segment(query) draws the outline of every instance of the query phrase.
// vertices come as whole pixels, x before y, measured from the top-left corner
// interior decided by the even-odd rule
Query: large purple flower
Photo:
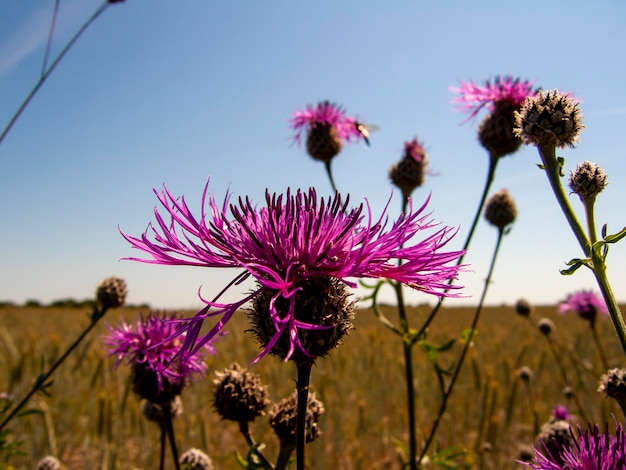
[[[290,121],[290,128],[294,130],[294,141],[299,144],[302,139],[302,135],[308,133],[314,127],[320,125],[334,128],[337,133],[337,137],[342,141],[346,141],[358,140],[363,137],[363,133],[359,129],[359,123],[355,118],[349,117],[341,107],[328,101],[319,102],[316,106],[307,105],[304,111],[296,111]]]
[[[472,82],[465,82],[461,81],[459,87],[450,87],[450,91],[458,95],[453,98],[452,102],[456,104],[458,110],[465,112],[469,112],[468,120],[472,119],[482,108],[486,107],[490,111],[494,111],[496,103],[501,102],[508,102],[514,107],[519,108],[524,100],[530,96],[534,96],[537,92],[532,88],[533,82],[508,76],[496,76],[493,81],[487,80],[484,85],[478,85]]]
[[[568,295],[565,301],[560,303],[558,307],[558,312],[564,314],[572,311],[576,313],[582,318],[594,323],[598,313],[607,316],[608,314],[608,310],[606,304],[603,299],[590,290],[582,290],[569,295]]]
[[[354,278],[384,278],[399,282],[421,291],[438,296],[454,296],[459,286],[448,284],[463,267],[448,264],[461,256],[462,251],[442,251],[455,232],[451,227],[440,228],[416,243],[415,236],[437,226],[425,211],[428,200],[415,212],[411,207],[389,225],[385,209],[378,220],[373,219],[369,206],[362,204],[355,208],[349,208],[349,198],[344,202],[338,193],[326,199],[318,197],[314,189],[277,195],[266,192],[266,205],[256,209],[248,198],[238,200],[238,204],[229,204],[229,193],[220,207],[212,196],[208,196],[208,182],[203,193],[200,219],[193,216],[183,197],[177,199],[165,187],[157,196],[167,215],[167,220],[155,209],[156,226],[151,226],[140,238],[121,233],[132,245],[150,255],[151,259],[127,258],[133,260],[156,264],[243,268],[243,272],[236,276],[229,287],[252,275],[258,281],[257,288],[237,302],[223,303],[202,299],[207,304],[187,325],[187,346],[196,349],[219,333],[235,311],[254,298],[267,298],[267,322],[272,324],[271,337],[256,360],[271,351],[283,334],[289,338],[289,350],[284,359],[289,359],[295,350],[308,355],[299,338],[299,332],[327,329],[332,327],[308,323],[296,318],[304,306],[295,303],[307,286],[325,284],[324,278],[355,288]],[[220,321],[192,347],[198,337],[202,321],[216,315],[223,315]]]
[[[116,328],[110,327],[110,334],[103,337],[103,342],[111,355],[117,358],[116,366],[125,363],[133,368],[133,380],[136,392],[146,399],[146,393],[153,398],[164,392],[175,389],[179,392],[182,388],[192,377],[206,373],[207,367],[203,360],[209,354],[215,353],[213,347],[208,344],[199,349],[195,355],[185,354],[181,350],[185,339],[184,333],[177,336],[180,318],[173,314],[167,315],[163,313],[151,313],[145,317],[142,316],[134,327],[122,321],[122,325]],[[148,383],[154,384],[155,380],[157,387],[146,387]],[[141,390],[151,388],[145,393]]]
[[[611,434],[606,424],[604,433],[600,431],[597,425],[591,426],[585,432],[578,431],[578,436],[571,445],[563,446],[557,456],[546,450],[535,448],[535,461],[530,463],[526,462],[519,462],[536,470],[613,470],[626,468],[626,437],[621,424],[617,423],[615,433]]]

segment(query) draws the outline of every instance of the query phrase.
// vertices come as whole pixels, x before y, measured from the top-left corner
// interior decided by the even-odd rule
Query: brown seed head
[[[527,366],[522,366],[517,370],[516,374],[522,381],[527,382],[531,380],[534,376],[534,374],[531,368]]]
[[[555,325],[553,321],[547,318],[543,318],[539,320],[537,325],[540,332],[546,336],[549,336],[555,328]]]
[[[575,146],[579,139],[580,134],[585,127],[582,123],[582,114],[575,99],[566,93],[562,93],[557,90],[550,91],[540,91],[534,96],[527,98],[522,105],[521,109],[515,113],[516,123],[515,133],[527,144],[533,144],[538,146],[571,147]]]
[[[503,189],[496,193],[487,201],[485,209],[485,217],[491,224],[500,229],[503,229],[514,221],[517,215],[517,210],[515,202],[506,189]]]
[[[49,455],[40,460],[37,464],[36,470],[59,470],[61,467],[59,460],[56,457]]]
[[[260,376],[234,363],[227,368],[220,372],[215,372],[216,378],[214,382],[214,407],[222,418],[240,423],[245,423],[254,421],[256,417],[264,415],[265,409],[270,402],[267,396],[267,387],[261,384]]]
[[[294,392],[290,397],[274,405],[269,414],[270,420],[270,424],[282,445],[295,446],[296,441],[297,401],[297,393]],[[321,433],[319,422],[321,416],[325,411],[322,402],[317,399],[314,392],[310,391],[308,395],[305,429],[306,443],[312,442],[319,437]]]
[[[179,395],[169,402],[160,404],[154,403],[144,399],[141,406],[141,411],[145,418],[162,426],[166,425],[167,423],[166,417],[164,413],[164,407],[169,406],[170,414],[172,418],[177,418],[183,414],[183,404]]]
[[[597,164],[585,161],[577,165],[576,169],[570,172],[569,185],[572,191],[577,194],[583,202],[589,201],[593,201],[597,195],[607,186],[607,175]]]
[[[104,309],[121,307],[125,302],[127,294],[127,289],[126,282],[120,278],[111,277],[104,280],[98,287],[96,293],[97,300],[98,300]]]

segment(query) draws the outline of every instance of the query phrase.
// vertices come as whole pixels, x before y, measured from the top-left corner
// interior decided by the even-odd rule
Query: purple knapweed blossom
[[[470,120],[477,115],[482,108],[486,107],[489,111],[493,111],[497,102],[509,102],[515,107],[519,107],[526,98],[530,96],[534,96],[537,92],[533,88],[533,82],[507,75],[505,76],[496,76],[493,81],[487,80],[484,85],[478,85],[472,82],[466,82],[460,81],[459,87],[450,87],[449,90],[456,94],[452,101],[456,106],[459,111],[469,112],[469,116],[466,120]]]
[[[134,327],[122,321],[122,325],[116,328],[110,327],[110,334],[103,337],[103,342],[111,356],[115,356],[117,360],[116,365],[123,363],[130,366],[139,366],[146,370],[153,372],[156,377],[160,389],[166,380],[170,384],[184,384],[194,376],[203,375],[207,370],[207,366],[203,361],[206,356],[215,352],[211,344],[206,344],[193,355],[180,353],[185,339],[185,334],[176,334],[179,329],[179,318],[174,314],[168,314],[151,313],[139,319]]]
[[[294,132],[293,141],[298,144],[301,143],[302,135],[307,133],[311,128],[318,124],[334,127],[340,140],[348,142],[353,140],[357,141],[365,136],[359,129],[359,123],[355,118],[349,117],[341,107],[328,101],[319,102],[316,106],[307,105],[304,111],[297,110],[290,120],[290,127]]]
[[[566,300],[558,305],[558,312],[564,314],[572,311],[576,313],[582,318],[588,320],[593,323],[598,313],[607,316],[608,314],[608,310],[606,304],[603,299],[590,290],[582,290],[567,296]]]
[[[156,225],[151,225],[141,237],[135,237],[122,233],[132,246],[147,253],[152,259],[130,258],[126,259],[156,264],[196,266],[243,269],[226,288],[234,285],[251,276],[258,282],[257,288],[237,302],[227,303],[202,299],[207,306],[196,314],[184,328],[188,333],[185,345],[195,351],[221,331],[233,314],[247,302],[262,294],[270,294],[268,314],[275,331],[255,361],[270,352],[283,334],[289,338],[288,360],[296,350],[308,355],[298,339],[299,330],[320,330],[328,327],[299,321],[296,317],[296,295],[307,282],[320,278],[335,279],[347,286],[356,288],[355,278],[386,278],[436,296],[459,296],[454,292],[461,287],[449,284],[465,266],[447,265],[462,255],[463,251],[442,251],[456,232],[450,227],[440,228],[419,241],[414,241],[414,237],[434,228],[436,224],[425,211],[428,200],[415,211],[410,207],[390,225],[386,207],[378,220],[373,219],[367,200],[355,208],[349,208],[349,197],[344,201],[339,193],[326,199],[318,197],[314,189],[278,194],[266,192],[266,205],[256,209],[247,197],[238,199],[238,204],[230,204],[228,192],[220,208],[213,196],[208,196],[208,181],[202,196],[202,206],[199,220],[192,214],[183,197],[175,198],[165,186],[162,192],[155,191],[167,218],[155,209]],[[206,335],[198,339],[203,320],[219,315],[223,317]]]
[[[600,432],[598,425],[591,426],[585,431],[578,430],[578,437],[574,439],[573,444],[563,446],[556,456],[544,449],[535,449],[535,462],[518,462],[535,470],[614,470],[626,468],[626,436],[621,424],[617,423],[615,434],[610,434],[607,423],[604,432]]]
[[[552,418],[550,419],[569,421],[571,417],[568,412],[568,410],[566,406],[559,404],[557,404],[554,408],[552,412]]]

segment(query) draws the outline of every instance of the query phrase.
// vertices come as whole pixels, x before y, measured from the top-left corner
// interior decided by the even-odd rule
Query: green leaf
[[[575,258],[564,264],[571,267],[567,268],[569,269],[564,269],[560,270],[560,274],[565,275],[571,275],[575,273],[582,265],[590,267],[591,259],[581,259]]]
[[[545,166],[542,164],[537,164],[538,168],[542,170],[545,170]]]
[[[607,243],[615,243],[625,237],[626,237],[626,227],[617,233],[612,235],[604,236],[604,241]]]

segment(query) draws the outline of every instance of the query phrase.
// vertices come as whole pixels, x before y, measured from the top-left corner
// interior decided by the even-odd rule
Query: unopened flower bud
[[[223,419],[230,420],[240,423],[252,422],[257,417],[263,415],[267,406],[270,402],[267,396],[267,387],[261,384],[260,376],[234,363],[230,367],[215,373],[216,378],[213,382],[215,386],[214,393],[214,406],[218,413]]]
[[[531,380],[534,376],[534,374],[531,368],[527,366],[523,366],[517,370],[516,374],[522,381],[527,382]]]
[[[290,397],[274,405],[270,413],[270,424],[282,445],[295,446],[296,441],[297,401],[297,393],[294,392]],[[310,391],[308,395],[305,429],[305,443],[313,442],[321,433],[319,422],[321,416],[325,411],[322,402],[316,399],[315,393]]]
[[[547,318],[543,318],[539,320],[537,325],[540,332],[546,336],[549,336],[555,328],[555,325],[553,321]]]
[[[496,193],[487,201],[485,209],[485,218],[493,225],[501,230],[514,221],[517,215],[517,210],[515,202],[506,189],[503,189]]]
[[[527,299],[521,298],[516,302],[515,309],[516,313],[520,315],[520,316],[529,317],[533,310],[533,306],[532,305]]]
[[[213,464],[211,458],[206,454],[200,450],[195,448],[190,448],[180,457],[179,462],[182,470],[213,470]]]
[[[575,146],[584,127],[582,123],[582,115],[578,106],[578,101],[566,93],[562,93],[557,90],[550,91],[540,91],[534,96],[527,98],[522,105],[521,109],[516,113],[516,134],[527,144],[533,144],[538,146],[571,147]]]
[[[571,446],[573,442],[572,434],[570,428],[570,423],[565,420],[558,420],[556,421],[549,421],[542,426],[535,445],[535,448],[548,452],[553,458],[561,460],[562,464],[561,453],[563,449]]]
[[[37,464],[36,470],[59,470],[61,467],[59,460],[53,456],[49,455],[40,460]]]
[[[342,142],[334,125],[325,123],[313,123],[307,134],[306,146],[308,154],[313,158],[325,162],[329,162],[342,150]]]
[[[416,138],[411,141],[406,142],[402,159],[391,167],[389,174],[392,183],[402,191],[404,197],[408,198],[415,188],[422,186],[424,182],[425,169],[427,164],[426,151]]]
[[[168,406],[171,418],[177,418],[183,414],[183,404],[179,395],[169,402],[160,404],[154,403],[144,399],[141,406],[141,411],[145,418],[162,426],[167,424],[166,417],[164,413],[164,407]]]
[[[597,164],[585,161],[577,165],[576,169],[570,172],[569,185],[572,191],[578,195],[583,202],[589,201],[593,201],[597,195],[607,186],[607,175]]]
[[[124,303],[127,295],[127,289],[126,282],[120,278],[111,277],[106,279],[98,286],[96,294],[97,299],[104,309],[121,307]]]
[[[602,375],[599,385],[598,391],[603,393],[608,397],[612,398],[619,401],[626,401],[626,369],[613,368]]]

